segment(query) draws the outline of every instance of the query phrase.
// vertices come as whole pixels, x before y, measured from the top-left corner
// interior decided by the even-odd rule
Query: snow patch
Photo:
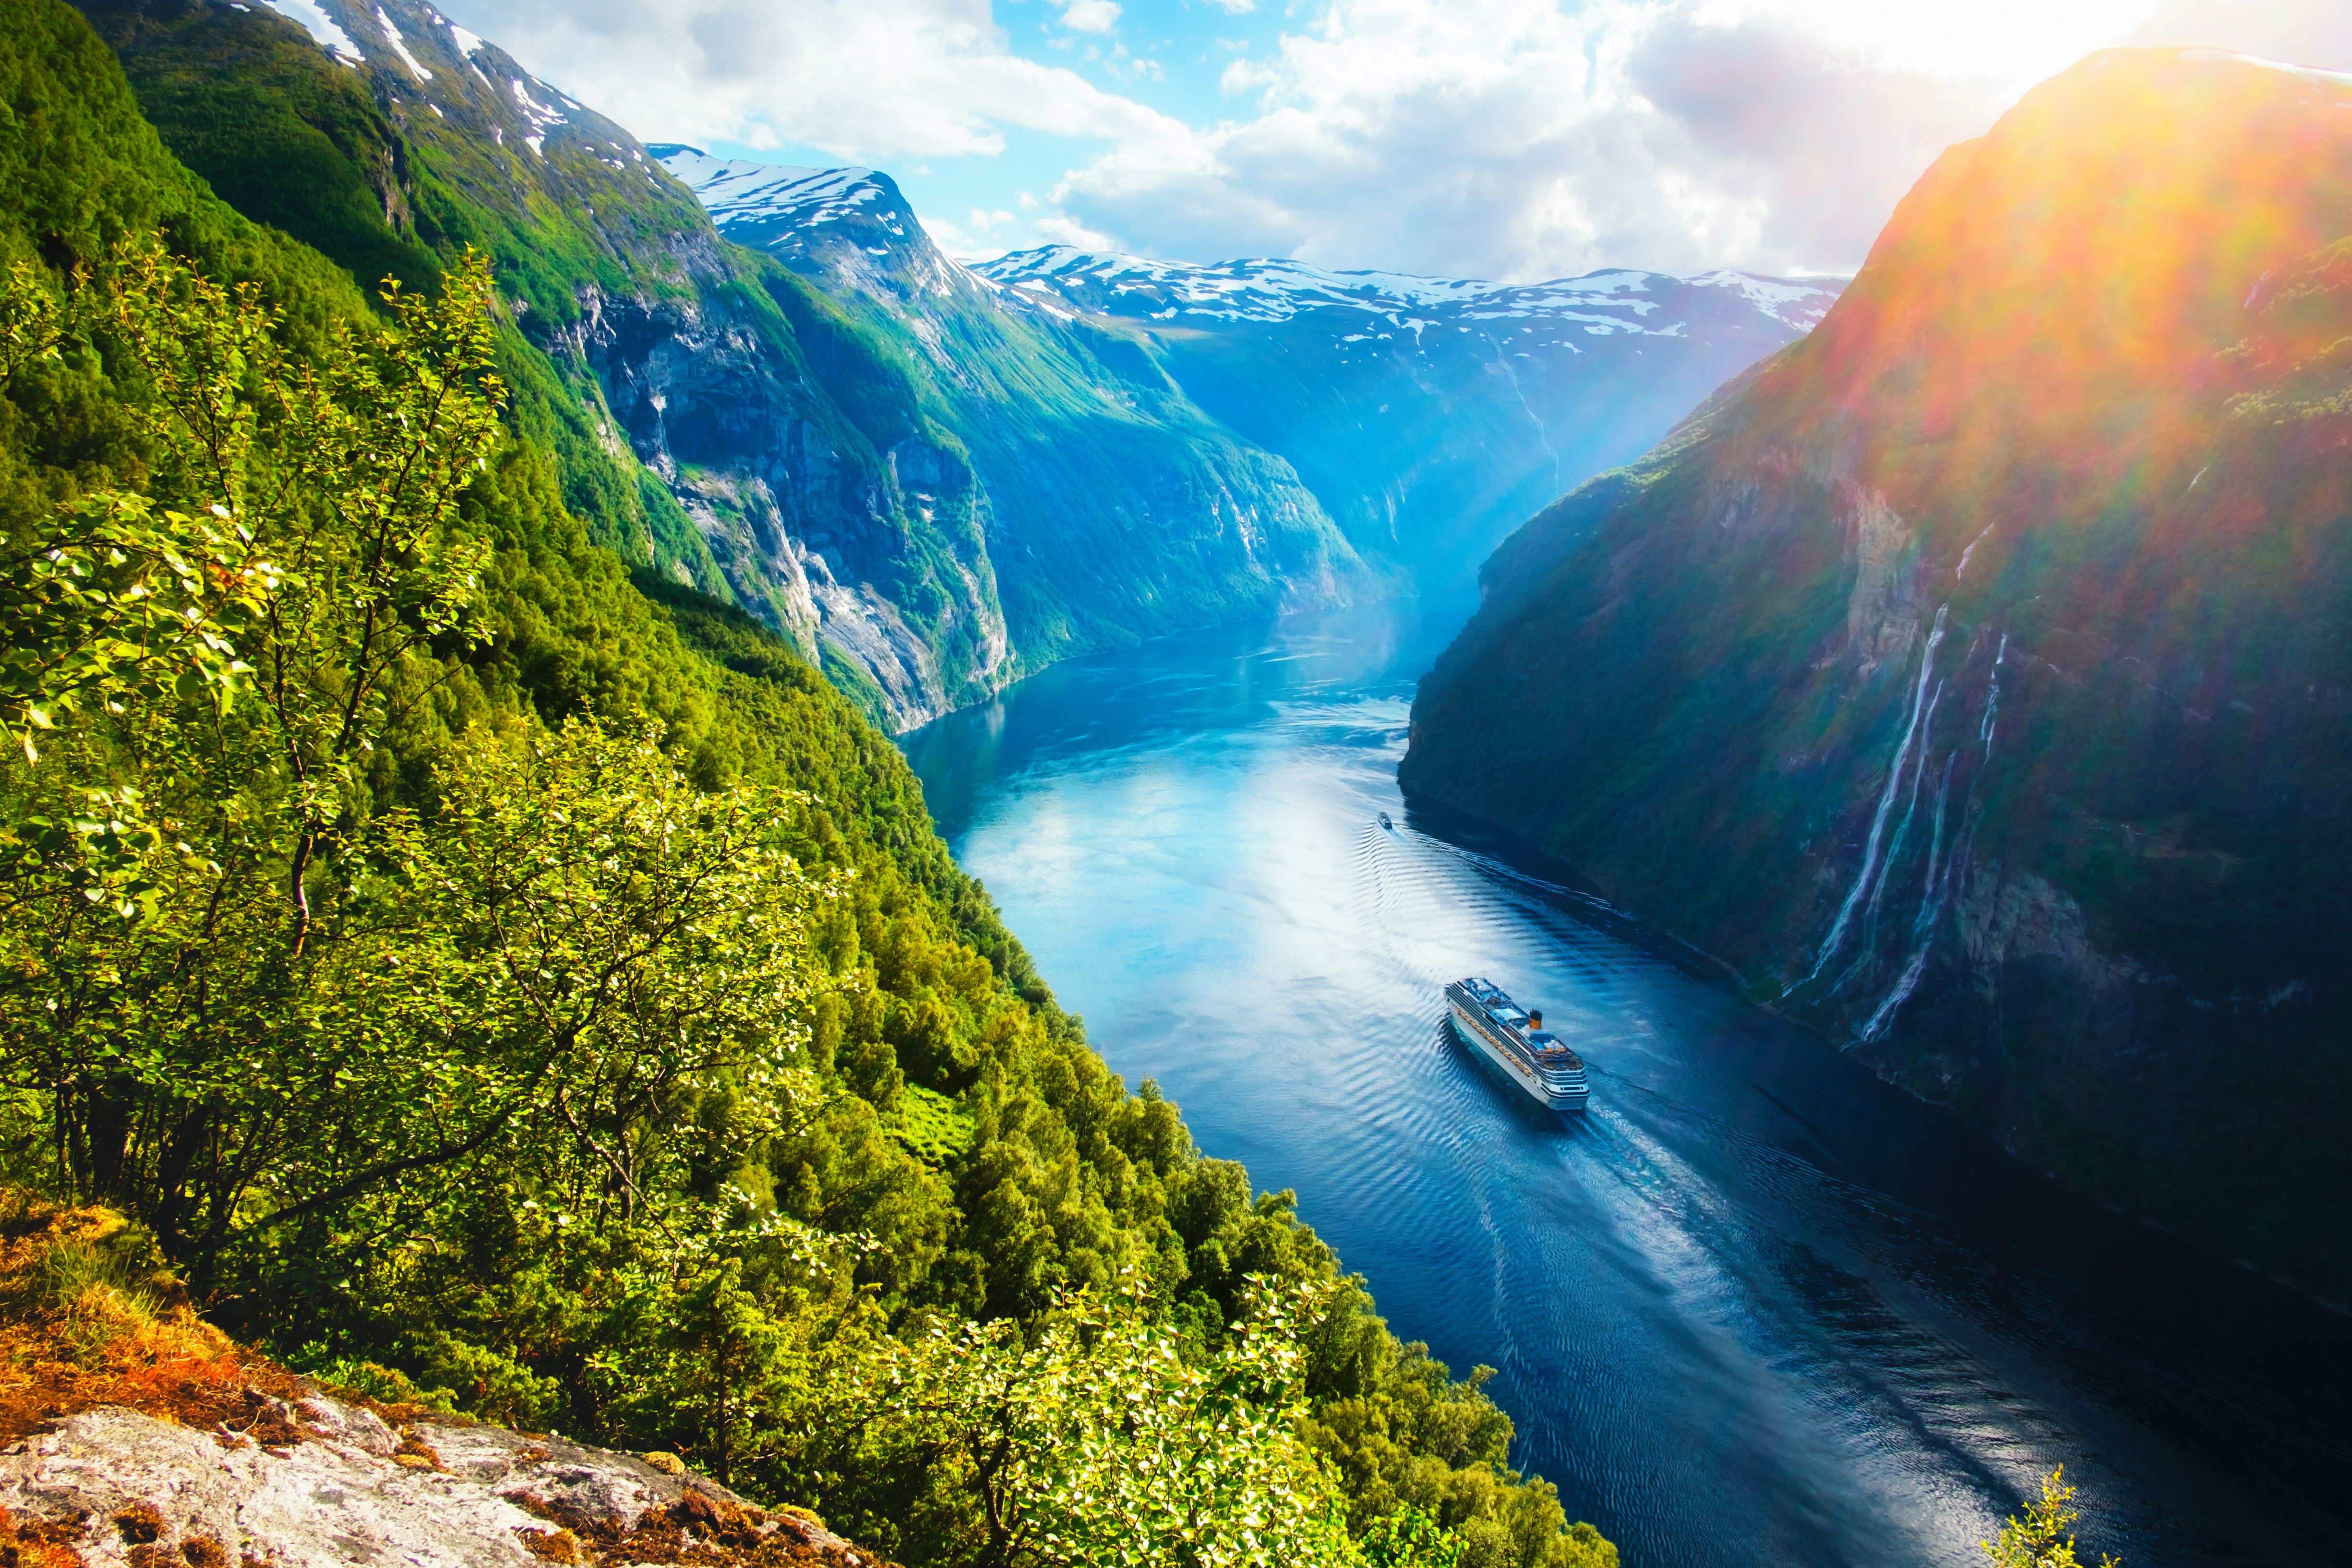
[[[381,5],[375,8],[375,16],[393,50],[419,81],[430,81],[434,76],[431,70],[420,63],[406,47],[404,37]]]
[[[344,30],[327,15],[316,0],[265,0],[275,11],[303,26],[319,44],[344,64],[355,66],[366,59]]]
[[[548,127],[567,123],[566,117],[555,109],[540,101],[532,96],[523,78],[511,78],[512,91],[530,129],[523,140],[534,154],[542,156],[541,148]]]

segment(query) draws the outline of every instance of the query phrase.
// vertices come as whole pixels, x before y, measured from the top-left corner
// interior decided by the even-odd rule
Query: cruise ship
[[[1567,1044],[1541,1028],[1541,1015],[1522,1010],[1502,989],[1482,977],[1458,980],[1445,988],[1454,1030],[1536,1102],[1556,1111],[1584,1111],[1589,1091],[1585,1063]]]

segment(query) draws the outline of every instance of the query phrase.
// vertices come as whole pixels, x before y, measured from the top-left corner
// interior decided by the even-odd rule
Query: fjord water
[[[1118,1071],[1161,1083],[1210,1155],[1244,1160],[1259,1188],[1296,1188],[1302,1214],[1368,1281],[1392,1326],[1454,1365],[1498,1368],[1491,1391],[1518,1423],[1513,1462],[1548,1477],[1638,1565],[1966,1563],[2041,1474],[2062,1462],[2084,1491],[2083,1540],[2138,1567],[2352,1562],[2352,1322],[2059,1190],[1942,1113],[1885,1087],[1830,1046],[1740,1001],[1705,970],[1526,857],[1408,812],[1394,786],[1413,685],[1460,614],[1368,611],[1178,638],[1057,667],[906,739],[939,825]],[[1593,1097],[1581,1118],[1538,1111],[1449,1039],[1441,987],[1473,971],[1501,983],[1587,1054]]]

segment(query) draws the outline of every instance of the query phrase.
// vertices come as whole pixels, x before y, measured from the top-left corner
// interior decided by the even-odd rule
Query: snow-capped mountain
[[[889,176],[872,170],[788,168],[720,159],[688,146],[650,149],[698,197],[726,237],[763,249],[843,299],[855,298],[944,383],[1034,382],[1050,363],[1115,400],[1195,413],[1288,462],[1365,559],[1461,582],[1511,527],[1591,473],[1637,456],[1718,384],[1818,323],[1843,287],[1837,279],[1783,279],[1722,270],[1690,278],[1625,270],[1530,285],[1441,279],[1373,271],[1333,271],[1278,258],[1199,265],[1045,246],[967,267],[936,247]],[[1009,379],[992,373],[992,355],[1025,361]]]
[[[871,227],[885,244],[908,244],[920,230],[896,183],[885,174],[861,168],[814,169],[720,159],[688,145],[653,142],[646,150],[695,192],[718,226],[739,232],[773,227],[781,237],[803,240],[815,230]]]
[[[1280,322],[1313,310],[1355,311],[1416,331],[1482,321],[1546,321],[1591,337],[1625,331],[1671,337],[1687,332],[1694,310],[1718,308],[1735,299],[1801,332],[1816,325],[1838,295],[1838,280],[1773,278],[1725,270],[1686,279],[1645,271],[1601,271],[1577,278],[1523,285],[1443,279],[1375,271],[1330,271],[1286,259],[1245,259],[1204,266],[1051,246],[1013,253],[974,267],[999,283],[1056,298],[1074,308],[1099,314],[1184,323],[1216,321]]]
[[[718,158],[692,146],[655,142],[646,150],[700,200],[718,230],[735,243],[766,252],[805,276],[821,278],[832,290],[904,301],[916,296],[973,295],[991,287],[949,256],[929,237],[895,182],[886,172],[862,168],[814,169]]]

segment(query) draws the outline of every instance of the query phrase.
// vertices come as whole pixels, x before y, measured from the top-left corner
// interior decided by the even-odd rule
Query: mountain
[[[1202,412],[1155,362],[1137,334],[1042,308],[969,270],[937,248],[888,175],[865,169],[801,170],[718,159],[693,148],[658,144],[648,151],[702,200],[721,236],[781,261],[887,347],[928,416],[956,435],[974,472],[1015,663],[1024,673],[1069,653],[1285,606],[1337,602],[1376,587],[1377,579],[1286,461],[1244,441]]]
[[[505,430],[484,429],[487,400],[416,367],[416,345],[348,269],[381,266],[425,288],[469,239],[499,256],[501,314],[593,321],[574,287],[669,289],[629,320],[684,322],[696,266],[738,267],[778,312],[711,286],[740,334],[713,355],[778,346],[814,418],[840,412],[820,374],[887,358],[782,268],[677,225],[699,211],[658,171],[511,133],[445,146],[404,134],[359,65],[241,3],[140,5],[14,0],[0,28],[0,525],[21,547],[0,562],[16,652],[5,716],[40,703],[52,726],[0,769],[0,841],[13,872],[0,919],[0,1131],[21,1178],[110,1205],[70,1212],[1,1187],[0,1444],[93,1406],[145,1408],[173,1424],[101,1421],[57,1451],[104,1505],[87,1518],[22,1442],[0,1480],[6,1560],[226,1563],[236,1518],[297,1558],[401,1549],[478,1561],[803,1560],[792,1542],[702,1512],[691,1541],[533,1493],[553,1531],[491,1509],[481,1536],[414,1519],[388,1543],[367,1510],[275,1509],[312,1432],[338,1411],[269,1406],[289,1392],[193,1314],[412,1427],[446,1411],[546,1437],[580,1477],[599,1461],[548,1434],[693,1461],[765,1505],[808,1504],[914,1568],[972,1560],[1008,1511],[967,1484],[982,1466],[1070,1495],[1067,1467],[1015,1456],[872,1383],[841,1384],[845,1353],[985,1354],[1036,1371],[1018,1332],[1071,1287],[1118,1292],[1132,1355],[1181,1379],[1055,1369],[1054,1385],[1107,1390],[1092,1428],[1127,1443],[1145,1381],[1176,1400],[1150,1431],[1238,1429],[1195,1390],[1265,1387],[1214,1370],[1245,1313],[1252,1366],[1298,1352],[1309,1416],[1242,1424],[1327,1470],[1356,1535],[1526,1568],[1604,1568],[1616,1551],[1508,1464],[1513,1424],[1481,1389],[1398,1339],[1281,1195],[1195,1148],[1173,1104],[1112,1074],[933,830],[906,758],[808,660],[750,613],[671,580],[698,570],[668,491],[581,432],[600,385],[556,334],[501,333]],[[351,446],[385,455],[424,426],[388,412],[433,406],[425,469],[467,428],[492,436],[448,520],[463,565],[427,531],[372,615],[310,585],[385,583],[349,563],[428,509],[383,491]],[[173,609],[273,677],[229,707],[155,675],[153,647],[107,634],[159,558],[204,563]],[[88,889],[137,863],[47,828],[92,792],[171,814],[136,904],[92,921]],[[684,1006],[577,955],[604,917],[574,902],[526,922],[568,956],[501,966],[520,896],[623,884],[697,889],[608,911],[625,966]],[[257,734],[289,700],[366,735],[315,795]],[[250,327],[263,337],[221,389],[239,435],[173,430],[167,386]],[[205,523],[242,470],[257,551],[305,572],[241,578]],[[503,887],[417,879],[493,819],[517,825],[472,863]],[[1212,1504],[1300,1516],[1292,1459]],[[420,1009],[413,979],[486,960],[489,988]],[[487,1009],[550,984],[590,998],[516,1024]],[[470,332],[463,295],[424,306],[429,355]],[[1069,1355],[1127,1355],[1076,1313],[1055,1341]],[[437,636],[440,582],[461,571],[467,637]],[[449,1457],[421,1437],[380,1458],[422,1479]],[[369,434],[289,424],[312,396]],[[1288,1327],[1255,1315],[1260,1285],[1302,1301]],[[793,956],[756,975],[733,961],[737,938]],[[352,976],[390,984],[383,1007],[334,1000]],[[264,579],[273,613],[210,612]],[[183,1487],[194,1431],[215,1496]],[[681,921],[708,921],[720,947],[677,948]],[[387,1497],[383,1465],[328,1479]],[[557,760],[584,748],[614,761],[593,778]],[[508,933],[472,944],[451,923],[480,917]],[[438,75],[404,11],[399,44]],[[675,814],[628,818],[655,789]],[[576,178],[576,214],[544,197]],[[772,895],[709,903],[716,884]],[[279,215],[254,222],[223,191]]]
[[[672,144],[649,149],[702,200],[721,235],[779,259],[896,345],[935,399],[935,411],[996,473],[997,514],[1100,551],[1099,519],[1150,516],[1120,490],[1141,454],[1087,466],[1072,489],[1062,472],[1121,429],[1112,409],[1189,444],[1217,476],[1241,470],[1306,484],[1298,503],[1274,515],[1337,523],[1338,538],[1297,528],[1280,571],[1323,599],[1351,591],[1351,570],[1415,583],[1465,574],[1507,529],[1569,483],[1638,454],[1727,377],[1810,329],[1835,298],[1841,279],[1774,280],[1724,271],[1688,280],[1631,271],[1530,286],[1323,271],[1281,259],[1196,266],[1047,247],[965,267],[937,248],[889,176],[873,170],[774,167]],[[1149,570],[1141,551],[1114,557],[1119,570]],[[1052,521],[1061,508],[1076,510],[1075,529]]]
[[[431,280],[439,257],[470,243],[492,256],[518,320],[503,361],[523,423],[555,450],[569,503],[608,547],[699,589],[739,600],[784,632],[884,721],[903,724],[987,695],[1014,673],[979,522],[984,508],[953,437],[925,420],[901,369],[820,295],[775,265],[720,242],[697,204],[629,136],[419,1],[286,0],[284,14],[202,0],[89,0],[79,7],[117,53],[166,143],[230,201],[373,278],[387,256],[411,286]]]
[[[1815,331],[1729,386],[1639,464],[1592,480],[1528,522],[1484,567],[1484,607],[1420,689],[1402,778],[1411,799],[1500,823],[1575,866],[1612,900],[1727,961],[1754,992],[2089,1189],[2339,1300],[2352,1291],[2352,1173],[2341,1131],[2352,1093],[2352,929],[2339,891],[2352,872],[2352,80],[2202,51],[2109,51],[2030,92],[1985,138],[1949,149],[1903,202],[1854,281]]]
[[[788,634],[886,725],[898,729],[984,697],[1013,678],[1067,653],[1300,602],[1340,600],[1370,577],[1286,464],[1234,438],[1160,386],[1135,386],[1084,350],[1041,355],[1014,322],[971,349],[987,387],[940,371],[928,346],[884,316],[718,234],[698,204],[633,138],[419,0],[286,2],[282,14],[196,0],[89,0],[80,7],[114,47],[170,145],[230,200],[367,276],[430,281],[442,254],[468,242],[489,251],[519,308],[506,367],[528,421],[557,449],[569,500],[609,547],[699,590],[738,601]]]
[[[741,603],[788,635],[887,727],[908,728],[1067,654],[1279,608],[1330,603],[1462,571],[1539,498],[1652,441],[1709,387],[1804,329],[1835,286],[1622,275],[1527,289],[1318,274],[1279,263],[1232,265],[1273,279],[1286,313],[1223,317],[1152,303],[1034,253],[974,271],[938,251],[887,174],[767,169],[641,143],[421,0],[276,0],[252,8],[206,0],[81,0],[175,152],[242,212],[313,245],[360,276],[429,285],[443,256],[469,242],[490,252],[519,306],[505,360],[521,416],[556,453],[568,501],[609,548],[698,590]],[[1402,351],[1398,333],[1446,336]]]
[[[1290,460],[1361,553],[1401,563],[1420,579],[1464,578],[1508,530],[1570,485],[1639,455],[1727,378],[1812,328],[1837,296],[1843,279],[1775,279],[1721,270],[1689,279],[1623,270],[1527,286],[1437,279],[1373,272],[1332,272],[1277,258],[1203,267],[1051,247],[1012,254],[974,269],[1016,296],[1134,334],[1200,406],[1241,435]]]

